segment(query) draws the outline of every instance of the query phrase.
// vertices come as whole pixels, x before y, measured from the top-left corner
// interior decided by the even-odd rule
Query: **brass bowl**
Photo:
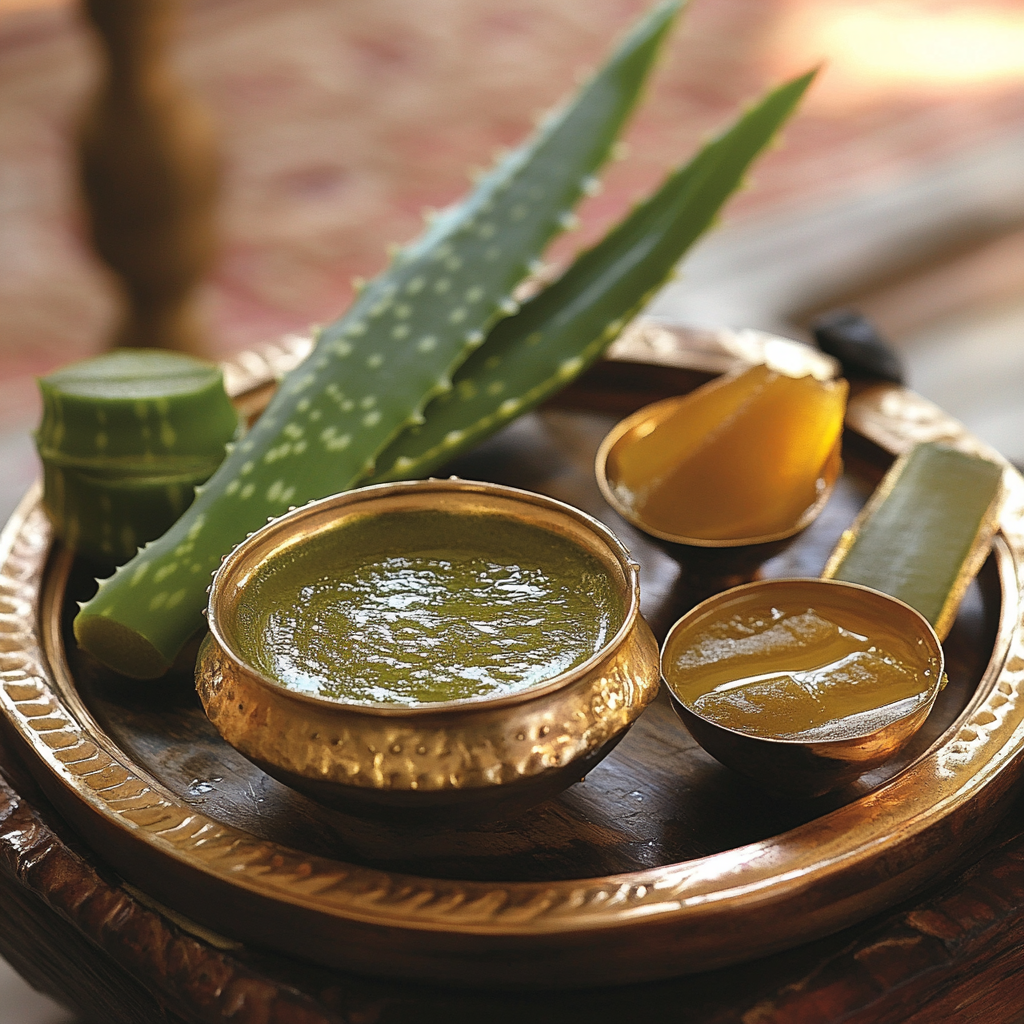
[[[778,579],[759,581],[729,589],[697,605],[672,626],[662,648],[662,674],[676,710],[694,739],[718,761],[746,776],[773,795],[808,799],[836,790],[892,758],[924,723],[945,681],[943,650],[934,630],[924,616],[900,600],[867,587],[828,579]],[[758,736],[719,725],[694,710],[675,690],[667,662],[695,629],[740,608],[754,598],[763,603],[770,596],[772,603],[803,603],[817,610],[851,611],[861,620],[883,621],[909,642],[919,639],[920,672],[928,672],[930,686],[922,689],[925,696],[910,712],[878,728],[860,732],[850,730],[835,738],[807,740]]]
[[[475,820],[512,815],[574,783],[607,754],[658,691],[659,679],[658,645],[639,612],[639,571],[613,533],[583,512],[551,498],[504,486],[451,479],[382,484],[339,494],[292,511],[253,534],[227,557],[213,580],[208,610],[210,631],[197,662],[197,689],[207,715],[225,740],[268,773],[317,800],[354,813],[386,817]],[[236,599],[256,571],[285,550],[339,527],[346,518],[416,510],[482,514],[548,529],[576,543],[604,566],[623,600],[624,623],[603,647],[579,666],[515,694],[415,705],[347,703],[295,691],[254,669],[239,652],[231,622]]]
[[[667,532],[647,522],[620,491],[619,467],[621,455],[636,439],[646,436],[674,414],[680,405],[688,401],[690,395],[679,395],[648,404],[620,421],[603,439],[595,459],[595,475],[603,497],[619,515],[649,535],[668,542],[692,546],[713,548],[736,547],[769,543],[787,538],[801,531],[813,522],[825,507],[842,472],[841,448],[843,439],[837,440],[822,470],[821,485],[814,502],[797,518],[782,529],[758,535],[721,538],[702,538]]]

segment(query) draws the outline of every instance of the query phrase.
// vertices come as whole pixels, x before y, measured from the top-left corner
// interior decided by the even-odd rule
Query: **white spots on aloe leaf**
[[[206,521],[206,514],[199,514],[196,518],[187,532],[186,537],[187,541],[194,542],[201,533]]]
[[[247,500],[252,496],[255,491],[255,483],[249,482],[242,487],[239,493],[239,500]]]
[[[498,414],[503,417],[510,417],[516,414],[520,408],[522,404],[521,400],[517,398],[513,398],[504,400],[498,408]]]
[[[179,562],[172,562],[161,566],[154,574],[153,582],[158,585],[175,572],[179,567]]]
[[[485,336],[483,332],[479,330],[473,330],[466,333],[464,340],[468,346],[475,349],[481,345],[485,339]]]
[[[308,411],[311,405],[311,402],[309,398],[302,398],[297,404],[296,408],[299,413],[304,413]]]
[[[293,451],[293,446],[287,442],[274,446],[267,450],[263,457],[263,463],[269,465],[288,456]]]
[[[366,362],[367,367],[371,369],[378,369],[383,363],[383,356],[379,353],[374,353],[367,357]]]
[[[296,440],[302,437],[304,433],[304,429],[294,422],[288,422],[281,432],[291,439]]]
[[[406,293],[410,295],[414,295],[420,292],[423,288],[426,282],[422,276],[417,276],[408,282],[405,288]]]
[[[474,303],[480,300],[484,294],[484,289],[478,285],[474,285],[465,291],[464,298],[467,303]]]
[[[428,353],[434,350],[437,346],[437,338],[431,334],[420,338],[416,345],[417,350],[423,353]]]
[[[376,396],[372,395],[365,395],[359,403],[361,408],[366,409],[374,408],[377,402]]]
[[[559,227],[566,231],[572,231],[577,229],[580,225],[580,221],[576,214],[570,211],[564,211],[558,218],[558,223]]]
[[[229,482],[225,489],[225,494],[230,495],[228,496],[235,494],[238,490],[240,486],[240,481],[236,478]]]
[[[286,487],[285,481],[281,479],[277,479],[271,484],[266,493],[266,499],[271,502],[277,502],[281,499]]]
[[[391,337],[397,340],[405,339],[410,333],[410,328],[408,324],[404,323],[400,323],[393,328],[391,332]]]
[[[329,365],[330,360],[327,354],[322,354],[316,358],[313,364],[316,369],[323,370]]]
[[[583,359],[579,355],[565,360],[560,363],[557,370],[557,377],[561,380],[566,380],[570,379],[579,373],[583,366]]]
[[[356,321],[345,328],[344,334],[350,337],[357,337],[365,334],[367,330],[367,326],[365,322],[361,321]]]
[[[148,573],[151,563],[144,562],[132,571],[129,583],[129,587],[135,587]]]
[[[250,439],[246,439],[248,440],[243,441],[239,447],[239,450],[245,453],[252,451],[254,447],[254,442]]]
[[[349,399],[345,399],[338,404],[342,412],[351,412],[355,408],[355,404],[353,400]]]
[[[462,307],[455,307],[449,315],[449,321],[454,324],[458,324],[462,322],[466,319],[467,313],[466,309]]]
[[[338,339],[331,343],[330,348],[331,352],[339,358],[346,358],[352,353],[353,347],[351,343],[343,339]]]
[[[603,338],[610,338],[616,336],[622,329],[624,325],[622,319],[617,319],[610,322],[605,328],[603,332]]]
[[[311,422],[318,422],[322,417],[322,412],[319,408],[315,408],[309,413],[309,418]]]
[[[170,423],[166,419],[161,421],[160,428],[160,439],[165,448],[171,448],[175,443],[177,439],[176,433]]]
[[[149,611],[155,611],[160,610],[166,603],[168,595],[166,591],[160,591],[153,596],[149,603]]]
[[[434,283],[433,287],[434,291],[439,294],[443,294],[449,291],[451,284],[450,280],[446,278],[440,278]]]
[[[599,178],[593,175],[589,175],[581,180],[580,185],[581,189],[586,196],[591,197],[599,195],[602,190],[602,184]]]
[[[493,223],[487,222],[483,222],[477,230],[478,236],[483,239],[491,239],[496,233],[496,227]]]
[[[247,460],[241,467],[239,472],[241,476],[245,476],[252,472],[256,464],[251,460]]]
[[[448,432],[443,439],[443,443],[445,447],[454,447],[462,441],[465,435],[464,431],[460,429],[456,429]]]
[[[341,451],[348,447],[351,442],[351,434],[338,434],[337,428],[333,426],[329,426],[322,431],[320,435],[320,439],[327,451]]]
[[[459,382],[456,386],[456,392],[459,398],[464,401],[470,401],[476,397],[478,393],[478,389],[476,383],[470,379],[466,379]]]
[[[504,391],[505,387],[504,381],[497,380],[490,383],[487,387],[487,394],[493,397],[499,395]]]
[[[415,460],[407,456],[399,456],[395,461],[392,467],[392,472],[401,473],[405,472],[411,469],[416,465]]]
[[[165,607],[168,609],[174,608],[176,606],[183,600],[186,595],[186,588],[180,588],[169,596],[167,599]]]
[[[447,270],[454,273],[460,270],[464,264],[460,257],[454,255],[444,260],[444,265]]]
[[[519,311],[520,305],[516,300],[511,297],[507,297],[502,299],[498,307],[502,313],[509,316],[514,315]]]
[[[404,319],[410,316],[412,312],[412,306],[407,303],[399,303],[394,310],[394,316],[399,319]]]
[[[379,410],[374,409],[369,412],[363,417],[362,422],[364,427],[370,428],[377,425],[381,419],[381,414]]]

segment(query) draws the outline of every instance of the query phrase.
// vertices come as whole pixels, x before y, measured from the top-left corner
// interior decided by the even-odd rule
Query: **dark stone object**
[[[829,312],[815,319],[811,325],[811,331],[821,350],[839,360],[847,377],[868,377],[900,384],[906,384],[905,369],[901,358],[867,318],[854,310],[844,309]]]

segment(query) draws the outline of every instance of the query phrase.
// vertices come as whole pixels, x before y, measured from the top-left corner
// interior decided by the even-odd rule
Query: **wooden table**
[[[793,1022],[997,1024],[1020,1022],[1024,993],[1024,805],[1019,800],[971,865],[915,902],[822,941],[743,966],[652,985],[576,993],[475,993],[387,983],[313,968],[204,937],[125,886],[78,839],[47,803],[8,744],[0,744],[0,897],[4,923],[0,933],[0,953],[36,987],[78,1011],[85,1020],[137,1024],[230,1021],[234,1024],[391,1024],[484,1019],[491,1022],[666,1021],[706,1024],[789,1024]]]

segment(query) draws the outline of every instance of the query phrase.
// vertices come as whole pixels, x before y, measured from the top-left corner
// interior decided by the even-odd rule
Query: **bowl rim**
[[[863,741],[897,725],[927,709],[929,713],[944,685],[945,675],[945,660],[944,651],[933,626],[919,611],[900,599],[865,585],[830,578],[814,577],[779,577],[752,581],[715,594],[696,605],[674,622],[661,645],[659,656],[662,680],[672,699],[708,726],[749,741],[796,746],[828,747]],[[752,591],[765,589],[778,584],[810,584],[844,588],[869,594],[874,598],[881,598],[904,609],[923,626],[921,635],[930,642],[937,657],[937,672],[927,691],[927,698],[898,717],[881,726],[864,732],[844,734],[840,737],[804,738],[761,736],[719,724],[703,715],[677,694],[665,671],[665,658],[672,639],[716,603],[728,604],[730,599]]]
[[[639,566],[613,532],[596,518],[571,505],[539,493],[507,485],[463,479],[454,476],[380,483],[343,491],[291,509],[250,534],[223,559],[212,580],[206,614],[209,630],[222,655],[253,681],[284,698],[334,712],[385,717],[417,717],[508,708],[546,696],[588,676],[626,641],[640,615]],[[548,679],[508,694],[412,704],[366,701],[343,701],[299,691],[257,669],[230,644],[222,626],[220,607],[228,604],[228,587],[244,559],[270,536],[293,528],[305,519],[323,514],[325,509],[358,506],[408,492],[489,495],[517,504],[540,506],[556,516],[566,516],[602,543],[622,572],[623,620],[613,634],[585,661]],[[574,537],[565,538],[578,545]],[[536,523],[538,530],[548,528]]]

